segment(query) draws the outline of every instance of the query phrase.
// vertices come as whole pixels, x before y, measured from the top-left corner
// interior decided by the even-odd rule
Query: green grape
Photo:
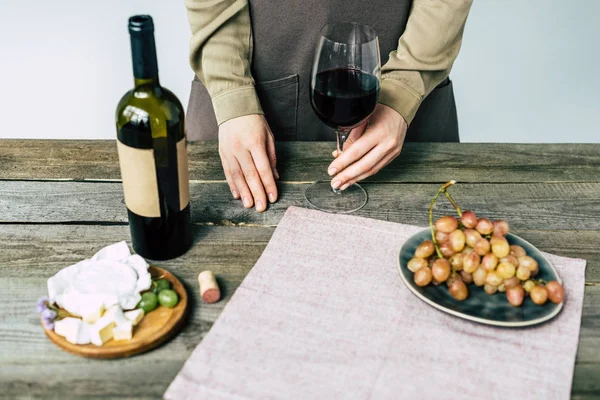
[[[152,311],[157,307],[158,303],[158,299],[156,294],[152,292],[147,292],[142,294],[142,298],[137,307],[143,309],[145,313],[148,313]]]
[[[172,290],[168,289],[164,289],[159,293],[158,298],[159,303],[163,306],[168,308],[172,308],[176,306],[179,300],[179,298],[176,292]]]

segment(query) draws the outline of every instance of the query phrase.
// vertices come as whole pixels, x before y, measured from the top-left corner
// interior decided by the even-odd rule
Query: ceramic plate
[[[431,231],[427,229],[414,235],[407,240],[400,251],[398,268],[401,278],[408,288],[419,298],[430,305],[447,313],[466,319],[484,324],[508,327],[520,327],[538,324],[555,317],[562,310],[563,303],[555,304],[549,301],[543,306],[535,305],[528,296],[521,307],[514,307],[509,304],[504,293],[497,293],[491,296],[485,293],[482,287],[478,287],[473,284],[468,285],[469,295],[465,301],[458,301],[451,297],[445,284],[435,286],[419,287],[414,283],[413,274],[407,267],[408,261],[413,257],[415,249],[421,242],[431,239]],[[530,243],[515,235],[509,233],[506,237],[509,243],[522,246],[528,254],[539,263],[539,273],[535,278],[547,281],[556,280],[562,283],[556,271],[550,262],[543,256],[541,252]]]

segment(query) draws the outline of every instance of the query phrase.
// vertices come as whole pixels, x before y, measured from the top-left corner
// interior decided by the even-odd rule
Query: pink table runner
[[[260,259],[242,283],[208,334],[194,351],[165,394],[166,399],[396,399],[513,399],[524,398],[569,399],[580,328],[584,286],[585,260],[546,255],[558,270],[566,288],[566,301],[562,312],[552,321],[534,328],[516,329],[489,327],[450,316],[427,305],[412,294],[401,281],[397,271],[399,249],[408,237],[424,228],[350,216],[328,214],[312,210],[291,207],[284,216]]]

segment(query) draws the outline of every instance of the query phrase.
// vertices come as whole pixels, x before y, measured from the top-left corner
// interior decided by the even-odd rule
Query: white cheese
[[[106,314],[95,323],[91,325],[90,330],[90,335],[91,343],[97,346],[101,346],[108,341],[113,338],[114,333],[114,329],[116,326],[115,315],[114,313]]]
[[[120,324],[115,327],[113,331],[114,335],[114,340],[131,340],[133,335],[133,325],[131,321],[127,321]]]
[[[59,335],[65,337],[73,330],[76,329],[77,324],[81,322],[79,318],[68,317],[60,320],[56,320],[54,323],[54,332]]]
[[[87,303],[81,308],[82,320],[87,323],[92,324],[99,320],[102,316],[105,310],[104,303],[100,300],[94,301],[96,302],[90,301],[92,302]]]
[[[145,314],[143,309],[136,309],[134,310],[125,312],[124,315],[126,318],[132,322],[133,326],[136,326],[143,318]]]
[[[108,319],[114,320],[117,326],[122,324],[123,323],[128,323],[129,321],[125,316],[120,306],[116,305],[107,310],[104,315],[103,317],[110,318]]]
[[[48,280],[48,291],[51,301],[76,316],[80,316],[89,322],[97,321],[102,308],[108,309],[116,304],[126,310],[134,309],[141,300],[140,292],[149,289],[151,285],[151,277],[148,271],[148,265],[144,259],[138,255],[131,255],[125,241],[104,248],[91,258],[65,268],[60,271]]]
[[[61,336],[65,337],[66,340],[73,344],[90,344],[90,325],[77,318],[68,317],[61,320],[55,321],[55,332]]]
[[[106,260],[119,261],[127,259],[131,254],[127,245],[125,241],[122,241],[105,247],[96,253],[96,254],[90,259],[94,261],[101,260]]]

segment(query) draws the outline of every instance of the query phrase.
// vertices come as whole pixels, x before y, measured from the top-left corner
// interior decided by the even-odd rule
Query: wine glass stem
[[[349,129],[343,129],[339,128],[335,130],[335,131],[337,139],[337,147],[338,157],[340,156],[343,150],[344,144],[348,138],[350,134],[351,130]],[[339,189],[336,189],[332,188],[332,191],[337,194],[341,194],[343,192]]]
[[[336,129],[337,145],[338,156],[342,153],[344,144],[348,138],[351,131],[352,130],[346,129]]]

